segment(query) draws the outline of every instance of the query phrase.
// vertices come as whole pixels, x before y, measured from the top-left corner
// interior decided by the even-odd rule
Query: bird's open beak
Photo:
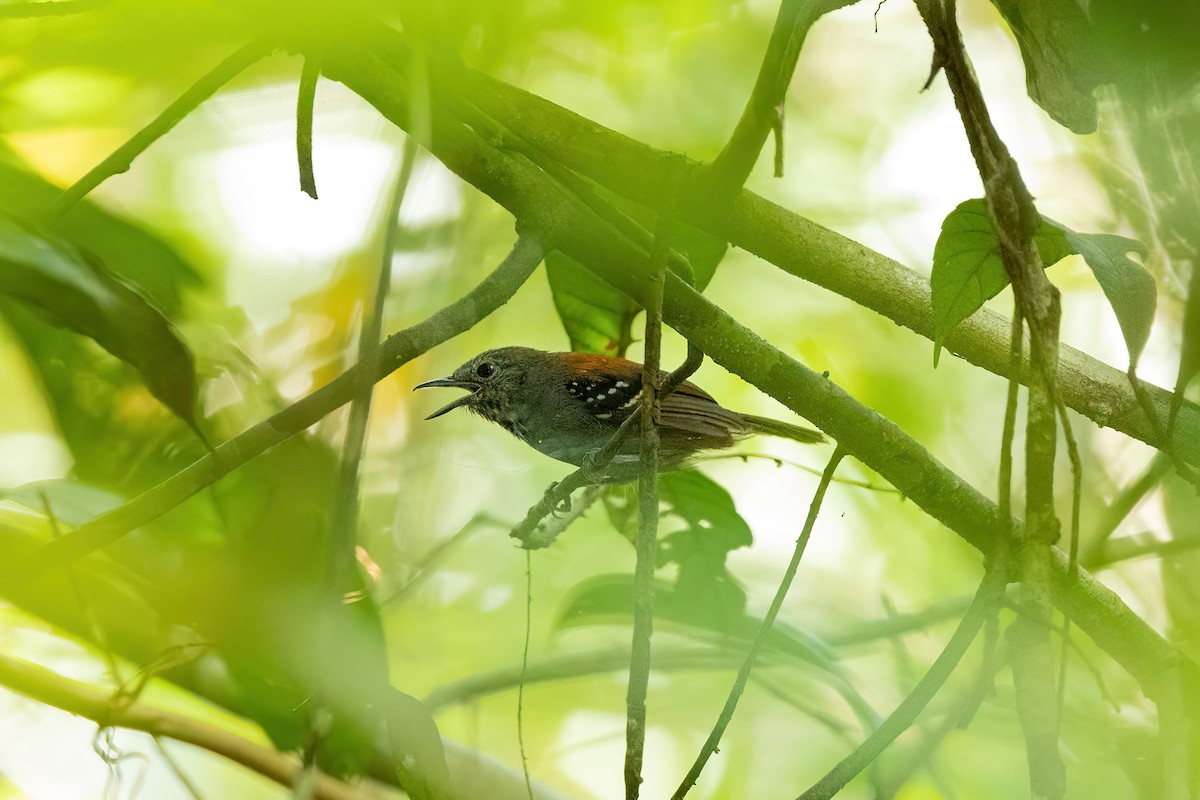
[[[470,402],[481,387],[473,382],[459,380],[449,376],[425,382],[416,386],[414,390],[423,388],[446,387],[469,389],[470,393],[454,400],[428,416],[424,419],[429,420],[443,415]]]

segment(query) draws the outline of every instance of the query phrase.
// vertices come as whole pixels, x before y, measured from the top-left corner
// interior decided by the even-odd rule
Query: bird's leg
[[[571,497],[569,495],[556,503],[549,513],[553,518],[559,518],[559,514],[564,514],[569,512],[572,507]],[[554,492],[555,489],[559,484],[558,480],[550,483],[545,492],[548,495]]]

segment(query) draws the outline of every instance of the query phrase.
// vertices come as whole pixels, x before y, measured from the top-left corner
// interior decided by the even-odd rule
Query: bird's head
[[[505,347],[482,352],[458,367],[451,375],[422,383],[414,388],[449,387],[467,389],[469,393],[450,402],[425,419],[433,419],[459,407],[465,407],[492,421],[504,419],[508,408],[520,394],[532,370],[536,370],[549,355],[541,351],[522,347]]]

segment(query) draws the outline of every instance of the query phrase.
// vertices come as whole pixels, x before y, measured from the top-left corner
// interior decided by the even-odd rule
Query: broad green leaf
[[[934,315],[934,362],[936,367],[941,347],[954,328],[1007,286],[1009,281],[1003,265],[999,243],[983,198],[966,200],[947,216],[935,247],[931,278]],[[1144,246],[1137,241],[1109,234],[1079,234],[1044,216],[1035,236],[1035,243],[1045,268],[1070,255],[1081,254],[1099,282],[1115,312],[1128,348],[1131,364],[1135,364],[1147,340],[1156,305],[1153,279],[1145,269],[1128,258],[1127,252],[1146,253]]]
[[[556,309],[566,331],[572,350],[613,355],[624,352],[631,340],[631,322],[641,307],[626,295],[606,283],[589,270],[570,257],[558,251],[553,251],[546,256],[546,272]]]
[[[729,493],[714,481],[696,470],[681,470],[663,474],[659,480],[660,499],[669,506],[669,514],[683,520],[686,528],[665,535],[660,546],[661,563],[677,563],[680,569],[677,588],[683,591],[694,592],[699,600],[712,591],[741,590],[729,580],[725,567],[728,551],[751,545],[753,536],[750,528],[738,513]]]
[[[64,526],[76,527],[121,505],[125,501],[121,496],[87,484],[68,480],[46,480],[22,485],[8,490],[0,491],[0,498],[14,502],[40,513],[45,514],[47,503],[57,522]]]
[[[934,363],[936,367],[944,340],[954,328],[1007,286],[1008,278],[1004,268],[998,239],[983,198],[975,198],[960,203],[944,220],[935,248],[931,278],[934,315]],[[1071,253],[1060,233],[1054,230],[1046,231],[1044,225],[1034,239],[1046,267]]]
[[[1056,121],[1076,133],[1082,134],[1094,132],[1097,126],[1097,105],[1092,91],[1105,80],[1106,63],[1085,12],[1077,0],[992,0],[994,4],[1008,23],[1016,38],[1025,64],[1027,91],[1030,97]]]
[[[761,628],[761,619],[748,614],[744,610],[744,599],[727,598],[718,614],[697,610],[689,593],[683,593],[665,581],[655,581],[655,618],[679,627],[690,636],[706,641],[734,639],[750,642]],[[626,574],[605,574],[586,579],[569,591],[558,612],[556,626],[562,628],[631,622],[633,606],[633,578]],[[803,660],[829,670],[835,670],[836,654],[819,637],[778,621],[768,635],[767,648],[779,654]]]
[[[87,257],[65,241],[38,234],[8,218],[0,217],[0,291],[53,321],[57,325],[89,337],[111,353],[134,367],[141,375],[151,393],[188,424],[195,428],[196,380],[192,356],[165,317],[131,286],[120,280],[95,260]]]
[[[598,278],[589,270],[570,257],[556,251],[546,257],[547,274],[555,304],[573,350],[609,354],[621,354],[632,340],[631,325],[641,308],[636,302]],[[673,250],[687,258],[697,287],[702,290],[711,279],[727,248],[726,242],[683,223],[671,224],[668,236]],[[609,201],[632,219],[647,228],[653,227],[654,217],[643,208],[610,196]]]
[[[1135,252],[1144,259],[1148,251],[1140,242],[1112,234],[1081,234],[1047,218],[1044,223],[1060,230],[1072,251],[1082,256],[1092,271],[1114,311],[1126,342],[1131,366],[1135,366],[1148,340],[1156,310],[1157,298],[1155,281],[1146,269],[1128,258],[1128,252]]]
[[[81,250],[94,254],[113,272],[145,293],[152,303],[169,315],[174,315],[180,304],[181,294],[185,288],[198,286],[201,282],[200,274],[175,248],[153,233],[100,207],[86,198],[65,215],[48,222],[49,232],[70,242]],[[49,183],[22,166],[0,160],[0,212],[20,221],[39,221],[62,193],[62,189]],[[15,156],[0,149],[5,159],[15,160]]]
[[[724,563],[728,552],[752,544],[752,531],[737,511],[732,498],[723,487],[699,471],[688,469],[664,473],[659,476],[659,496],[664,527],[672,517],[683,522],[684,527],[660,536],[658,566],[673,563],[680,567],[678,587],[697,591],[701,597],[711,590],[727,591],[715,585],[729,583]],[[610,522],[618,532],[631,541],[637,537],[638,513],[636,484],[624,486],[613,486],[604,497],[604,505]],[[741,590],[730,584],[729,588],[739,594]]]

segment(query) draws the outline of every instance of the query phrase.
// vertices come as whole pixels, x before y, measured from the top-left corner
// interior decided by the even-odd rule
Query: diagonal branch
[[[369,363],[360,362],[330,383],[227,442],[162,483],[112,511],[102,515],[45,546],[29,559],[0,565],[0,578],[25,581],[111,544],[134,529],[157,518],[259,454],[302,431],[351,400],[360,377],[365,374],[375,383],[417,356],[467,330],[508,301],[525,282],[543,258],[544,249],[537,235],[522,234],[510,253],[498,267],[465,296],[416,325],[391,335],[378,349],[375,358]]]
[[[47,669],[8,655],[0,655],[0,685],[40,702],[91,720],[104,727],[118,727],[141,731],[156,737],[165,737],[196,746],[233,761],[285,787],[295,786],[304,769],[298,760],[207,723],[176,713],[137,702],[127,704],[115,703],[110,695],[89,685],[62,677]],[[317,774],[312,796],[318,800],[352,800],[364,796],[345,783],[324,774]]]
[[[780,610],[796,574],[825,496],[834,474],[845,453],[838,447],[833,453],[823,473],[810,505],[807,517],[790,561],[781,580],[770,606],[741,666],[718,719],[689,771],[673,795],[671,800],[682,800],[695,784],[708,760],[717,750],[722,736],[732,718],[763,644]]]
[[[55,217],[65,213],[107,178],[129,170],[133,160],[239,73],[266,55],[270,49],[260,42],[251,42],[230,55],[188,89],[153,120],[90,171],[63,192],[51,209],[50,216]]]
[[[950,676],[985,622],[994,612],[996,604],[1003,595],[1006,578],[997,570],[990,570],[981,583],[973,601],[943,651],[920,682],[869,738],[812,787],[799,796],[796,800],[829,800],[870,764],[901,734],[909,728]]]
[[[858,0],[783,0],[751,95],[735,128],[723,149],[705,171],[704,179],[715,196],[731,198],[743,185],[751,172],[770,133],[776,132],[776,177],[781,177],[783,144],[781,138],[785,98],[794,73],[803,43],[810,28],[824,14],[854,3]]]
[[[708,208],[684,201],[677,210],[677,217],[802,278],[873,310],[928,339],[933,339],[933,318],[928,279],[887,257],[745,190],[734,198],[731,215],[715,219]],[[679,169],[698,172],[704,166],[678,155],[663,152],[604,127],[540,97],[483,74],[464,69],[436,71],[441,65],[434,63],[432,77],[440,94],[462,93],[481,110],[521,139],[525,155],[543,165],[565,166],[630,199],[655,208],[670,174]],[[1160,449],[1166,446],[1140,406],[1125,373],[1065,345],[1060,350],[1058,377],[1060,394],[1067,405],[1102,426],[1111,427]],[[1009,319],[985,308],[960,325],[946,343],[949,351],[995,374],[1009,377]],[[1200,466],[1200,406],[1185,401],[1177,426],[1176,447],[1186,462]],[[402,72],[406,57],[403,37],[390,31],[381,37],[387,44],[386,60]],[[1173,394],[1158,387],[1146,386],[1155,415],[1165,423]],[[1024,384],[1029,380],[1027,359],[1016,376]]]

